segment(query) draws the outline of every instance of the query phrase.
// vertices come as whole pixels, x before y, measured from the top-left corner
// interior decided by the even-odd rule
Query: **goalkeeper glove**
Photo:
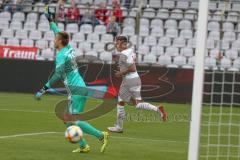
[[[46,85],[42,88],[42,89],[35,94],[35,99],[37,100],[41,100],[42,94],[43,96],[44,92],[45,94],[48,88]]]
[[[45,9],[44,14],[47,19],[49,22],[53,22],[55,18],[55,14],[51,13],[49,10],[49,6],[46,6]]]

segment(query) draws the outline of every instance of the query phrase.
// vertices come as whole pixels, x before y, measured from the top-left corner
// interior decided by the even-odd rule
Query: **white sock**
[[[143,102],[139,103],[136,105],[137,110],[138,109],[151,110],[156,112],[160,112],[159,111],[158,107],[155,106],[149,103]]]
[[[117,118],[116,125],[120,128],[122,129],[123,127],[123,121],[125,118],[125,111],[124,106],[118,105],[117,106]]]

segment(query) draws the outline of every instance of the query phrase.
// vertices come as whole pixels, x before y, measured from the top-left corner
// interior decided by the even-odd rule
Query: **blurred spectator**
[[[75,1],[71,1],[71,6],[67,11],[67,18],[68,22],[78,22],[80,18],[80,14],[79,7],[78,9],[75,5]]]
[[[22,0],[7,0],[5,1],[6,5],[4,8],[5,11],[13,12],[16,11],[22,11],[22,9],[23,9],[21,4],[22,2]]]
[[[113,0],[112,3],[112,5],[113,9],[108,11],[108,17],[109,17],[107,21],[107,23],[110,21],[112,16],[115,16],[116,18],[116,22],[121,23],[123,22],[123,18],[122,11],[120,7],[119,1],[117,0]]]
[[[64,5],[66,3],[65,0],[58,0],[57,3],[59,5]]]
[[[46,4],[47,2],[48,4],[49,0],[41,0],[41,2]],[[61,1],[62,0],[60,0],[60,1]]]
[[[90,3],[86,3],[85,8],[85,10],[83,15],[81,19],[81,24],[93,24],[91,25],[99,24],[95,17],[95,15],[93,9],[91,9]]]
[[[112,5],[120,5],[120,0],[112,0]]]
[[[132,2],[132,0],[125,0],[124,5],[126,8],[130,9]]]
[[[106,3],[102,2],[99,4],[99,8],[97,9],[96,9],[95,14],[97,21],[98,19],[99,24],[106,24],[107,16],[107,12]]]
[[[80,4],[80,0],[64,0],[66,2],[64,3],[70,4],[74,1],[74,3],[77,4],[75,5]]]
[[[4,1],[6,0],[0,0],[0,8],[1,10],[5,2]]]
[[[116,21],[116,17],[114,16],[112,16],[110,21],[107,26],[107,33],[109,33],[113,35],[113,37],[116,37],[120,31],[120,27],[118,23]]]
[[[60,22],[65,22],[65,14],[64,5],[64,1],[63,0],[59,0],[58,2],[57,15],[57,20]]]

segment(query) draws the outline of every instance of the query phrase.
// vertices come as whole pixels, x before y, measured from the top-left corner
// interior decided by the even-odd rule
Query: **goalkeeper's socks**
[[[138,109],[150,110],[158,112],[159,111],[158,107],[155,106],[149,103],[143,102],[139,103],[136,105],[137,110]]]
[[[83,138],[82,138],[79,143],[80,148],[85,148],[87,145],[86,140]]]
[[[84,133],[86,133],[94,136],[99,139],[101,139],[103,137],[103,133],[95,128],[91,125],[88,123],[84,121],[76,121],[76,125],[80,127]]]
[[[116,124],[119,128],[123,129],[123,122],[125,118],[125,111],[124,106],[118,105],[117,106],[117,119]]]

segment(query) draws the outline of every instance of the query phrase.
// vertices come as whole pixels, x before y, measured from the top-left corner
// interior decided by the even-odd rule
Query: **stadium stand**
[[[198,8],[198,2],[187,0],[183,1],[165,0],[149,0],[143,2],[141,11],[139,8],[139,0],[132,1],[129,5],[122,2],[120,9],[122,11],[123,21],[120,22],[121,30],[120,34],[128,36],[129,40],[133,43],[137,54],[142,58],[137,58],[143,63],[154,63],[163,65],[176,67],[193,66],[196,44],[196,27]],[[40,51],[38,56],[41,60],[45,58],[49,60],[54,59],[55,54],[53,48],[48,48],[53,46],[52,41],[54,37],[50,30],[47,22],[43,14],[44,7],[44,3],[40,1],[36,2],[25,0],[22,5],[23,11],[9,12],[2,8],[0,15],[0,32],[1,36],[0,45],[9,45],[34,46],[38,47]],[[228,11],[225,16],[221,16],[221,10],[224,6],[224,3],[212,1],[209,6],[210,11],[209,15],[207,47],[210,57],[206,57],[206,63],[209,68],[214,68],[220,51],[223,56],[219,66],[224,69],[235,67],[239,69],[239,54],[240,44],[239,37],[240,23],[238,23],[239,10],[240,4],[229,5]],[[72,39],[71,44],[79,51],[78,55],[86,54],[92,54],[109,63],[109,53],[104,51],[104,44],[114,40],[112,34],[106,34],[106,25],[102,24],[96,25],[75,23],[64,23],[58,23],[59,27],[69,33]],[[85,9],[85,4],[89,3],[93,12],[98,9],[100,4],[107,3],[107,10],[112,14],[112,0],[75,0],[76,4],[80,12],[80,16],[83,16]],[[66,16],[70,5],[66,3],[64,6]],[[53,7],[59,7],[54,1],[51,5]],[[127,8],[126,6],[132,6]]]

